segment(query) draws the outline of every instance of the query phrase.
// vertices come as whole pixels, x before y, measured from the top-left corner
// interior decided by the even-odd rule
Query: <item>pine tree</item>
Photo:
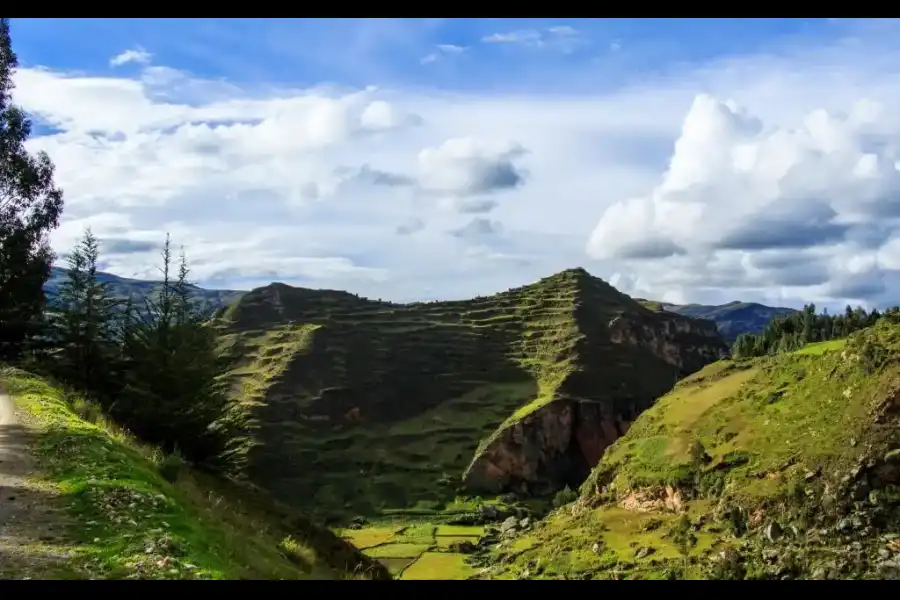
[[[32,156],[26,151],[25,143],[31,132],[31,121],[20,108],[12,104],[13,75],[18,64],[11,43],[9,19],[0,17],[0,360],[13,360],[21,357],[28,340],[37,333],[41,324],[45,302],[43,286],[49,277],[53,255],[47,239],[49,231],[57,227],[63,206],[62,192],[53,183],[54,166],[45,152]]]
[[[214,427],[226,409],[226,398],[219,383],[220,365],[217,357],[215,332],[206,324],[202,313],[190,300],[187,261],[183,253],[176,278],[171,277],[172,255],[168,235],[162,254],[162,280],[153,298],[147,300],[145,309],[129,324],[124,343],[125,359],[128,365],[127,386],[115,408],[114,414],[147,441],[159,444],[169,451],[180,450],[186,457],[198,461],[210,461],[222,450],[224,440]]]
[[[67,279],[61,287],[59,298],[62,314],[61,349],[62,369],[70,383],[85,392],[91,392],[101,397],[108,396],[114,392],[111,375],[118,357],[116,339],[120,325],[119,303],[111,297],[107,283],[100,281],[97,276],[97,263],[99,259],[99,242],[89,228],[68,259]]]

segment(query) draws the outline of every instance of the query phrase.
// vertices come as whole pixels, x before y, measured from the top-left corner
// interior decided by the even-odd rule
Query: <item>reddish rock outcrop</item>
[[[635,418],[672,387],[678,379],[726,356],[727,348],[719,336],[714,323],[667,313],[652,313],[644,309],[626,312],[606,323],[592,323],[589,307],[582,306],[575,320],[587,333],[576,348],[576,360],[583,368],[574,370],[560,385],[553,400],[524,417],[501,427],[475,456],[462,480],[468,490],[495,493],[510,491],[529,493],[549,493],[566,485],[578,486],[598,462],[606,448],[625,433]],[[609,363],[610,346],[616,347],[617,362],[604,369],[595,367],[602,361]]]

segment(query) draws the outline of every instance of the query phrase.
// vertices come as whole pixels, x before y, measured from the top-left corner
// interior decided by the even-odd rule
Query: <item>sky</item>
[[[676,303],[754,301],[783,306],[886,306],[900,303],[900,19],[12,19],[13,44],[20,61],[13,99],[30,113],[36,126],[28,148],[49,153],[67,201],[63,221],[50,240],[62,257],[89,227],[102,241],[103,269],[125,277],[154,278],[165,233],[188,254],[194,281],[205,287],[248,289],[275,281],[301,286],[338,289],[394,301],[453,299],[502,291],[580,265],[628,294]]]

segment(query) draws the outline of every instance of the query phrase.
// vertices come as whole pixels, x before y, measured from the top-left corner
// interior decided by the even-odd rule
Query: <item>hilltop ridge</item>
[[[579,267],[495,295],[459,301],[400,304],[369,300],[346,292],[297,288],[278,283],[253,290],[216,314],[224,355],[232,367],[227,379],[234,400],[232,417],[243,431],[231,448],[232,457],[249,478],[281,497],[364,514],[423,503],[447,503],[460,491],[517,489],[524,492],[548,492],[586,476],[604,447],[625,430],[628,422],[682,376],[727,353],[713,323],[649,310]],[[532,427],[565,405],[582,411],[573,423],[596,418],[613,425],[600,440],[587,441],[570,426],[567,434],[550,440]],[[525,429],[545,440],[512,450],[510,434]],[[512,460],[497,472],[499,455]]]
[[[696,318],[712,320],[717,324],[720,333],[728,344],[742,333],[759,333],[773,318],[788,315],[797,311],[789,308],[767,306],[756,303],[733,301],[723,305],[703,305],[697,304],[679,305],[635,298],[639,302],[652,310],[664,310]],[[108,285],[112,296],[121,299],[132,297],[137,301],[137,305],[141,307],[141,299],[153,293],[160,282],[123,277],[109,273],[98,272],[98,279]],[[245,290],[234,290],[207,288],[192,285],[189,292],[194,299],[206,312],[219,314],[237,299],[247,293]],[[50,278],[44,288],[50,305],[53,306],[60,287],[65,278],[66,269],[53,266]],[[579,267],[568,271],[587,271]]]

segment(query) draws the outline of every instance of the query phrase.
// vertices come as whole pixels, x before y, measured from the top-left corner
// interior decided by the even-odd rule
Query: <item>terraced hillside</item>
[[[626,429],[629,421],[683,376],[722,356],[726,349],[711,323],[648,310],[579,268],[498,295],[465,301],[399,305],[367,300],[345,292],[307,290],[276,283],[253,291],[216,315],[224,353],[232,367],[227,379],[235,400],[233,418],[244,430],[232,447],[233,458],[250,478],[290,502],[367,515],[390,508],[439,506],[459,493],[462,473],[467,491],[546,491],[582,481],[607,445]]]
[[[509,538],[482,560],[484,578],[663,578],[792,579],[900,578],[900,335],[900,321],[895,316],[843,340],[810,345],[794,353],[739,362],[718,361],[685,380],[644,413],[608,451],[582,487],[580,499],[558,510],[532,530]]]

